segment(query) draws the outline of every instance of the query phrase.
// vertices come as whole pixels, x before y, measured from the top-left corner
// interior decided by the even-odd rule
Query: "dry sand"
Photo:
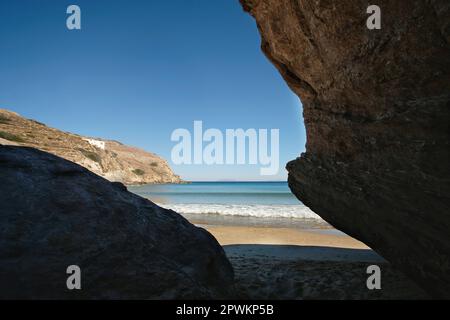
[[[235,226],[204,226],[208,231],[214,235],[221,245],[242,244],[262,244],[285,245],[320,246],[347,248],[360,249],[369,249],[365,244],[350,237],[344,234],[334,234],[326,233],[326,230],[320,229],[308,231],[289,228],[259,227]]]

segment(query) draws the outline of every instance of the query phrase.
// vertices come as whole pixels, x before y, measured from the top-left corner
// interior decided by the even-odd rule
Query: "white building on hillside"
[[[87,141],[89,143],[93,146],[100,149],[105,150],[105,141],[97,140],[93,139],[83,138],[83,140]]]

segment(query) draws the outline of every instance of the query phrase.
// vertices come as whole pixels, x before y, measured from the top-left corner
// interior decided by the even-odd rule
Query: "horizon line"
[[[287,182],[287,180],[182,180],[185,182]]]

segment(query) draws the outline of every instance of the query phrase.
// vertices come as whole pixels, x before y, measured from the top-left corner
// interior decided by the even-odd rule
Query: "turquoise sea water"
[[[187,184],[148,185],[128,187],[130,191],[149,199],[163,207],[174,210],[184,215],[207,218],[220,216],[222,221],[230,217],[252,218],[254,222],[266,219],[282,219],[285,223],[289,223],[293,220],[314,220],[318,222],[322,221],[318,216],[300,202],[291,192],[286,182],[194,182]]]

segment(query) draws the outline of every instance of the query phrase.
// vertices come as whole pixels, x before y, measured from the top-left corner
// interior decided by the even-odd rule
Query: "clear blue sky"
[[[203,165],[172,165],[174,171],[187,180],[285,180],[284,164],[304,151],[305,137],[303,121],[301,117],[301,104],[260,50],[260,40],[254,20],[242,10],[238,0],[175,0],[167,1],[45,0],[0,1],[0,108],[7,108],[62,130],[89,136],[113,139],[154,152],[169,160],[174,142],[170,141],[171,132],[177,128],[192,128],[194,120],[202,120],[205,128],[257,128],[280,128],[280,173],[276,176],[260,177],[258,165],[211,166]],[[66,27],[66,7],[71,4],[79,5],[82,12],[82,30],[69,31]]]

